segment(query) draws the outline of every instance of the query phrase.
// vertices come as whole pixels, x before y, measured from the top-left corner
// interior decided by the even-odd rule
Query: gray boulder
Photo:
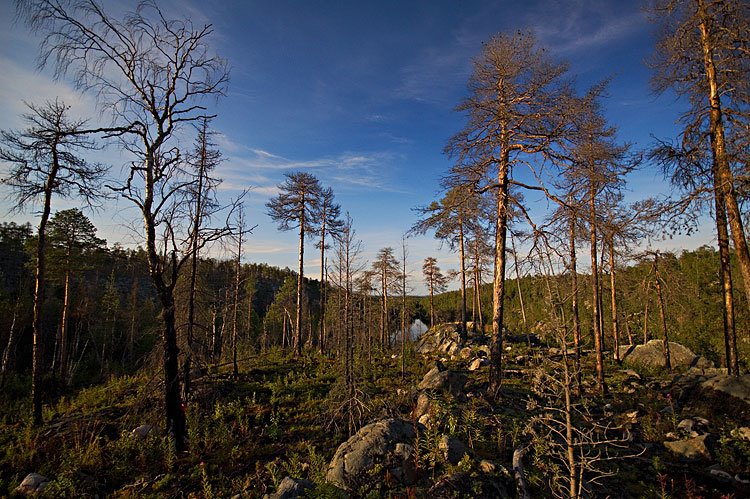
[[[708,435],[700,435],[700,436],[684,440],[680,440],[672,442],[664,442],[664,446],[673,453],[688,460],[705,459],[710,459],[710,453],[706,445],[705,441]]]
[[[447,323],[437,325],[430,329],[419,337],[415,344],[415,350],[422,354],[434,353],[441,354],[446,354],[452,357],[460,355],[462,349],[466,346],[464,339],[460,336],[460,323]]]
[[[475,359],[469,364],[468,369],[470,371],[475,371],[481,368],[481,367],[489,364],[489,360],[485,357],[480,357],[482,358],[477,358]]]
[[[33,472],[28,474],[14,491],[15,494],[24,495],[31,495],[43,492],[49,484],[49,480],[42,475]]]
[[[275,493],[264,495],[264,499],[295,499],[303,496],[306,490],[312,489],[316,486],[311,481],[302,479],[300,480],[286,476],[279,485]]]
[[[326,480],[334,485],[349,491],[358,491],[361,487],[370,486],[383,481],[386,473],[403,484],[408,485],[416,482],[415,442],[417,431],[423,431],[424,427],[420,424],[400,419],[385,419],[366,425],[348,440],[339,446],[327,469]],[[373,473],[377,464],[379,473]]]
[[[429,413],[431,401],[427,393],[421,392],[417,398],[416,406],[413,413],[413,417],[418,420],[424,415]]]
[[[722,374],[711,377],[700,384],[704,388],[715,390],[725,393],[750,405],[750,374],[746,374],[742,376],[737,377]]]
[[[131,433],[132,436],[138,439],[145,439],[148,435],[154,431],[153,425],[144,424],[137,427],[132,430]]]
[[[443,435],[438,444],[438,448],[443,454],[446,461],[454,465],[458,464],[466,454],[471,454],[470,449],[461,441],[453,437],[447,435]]]
[[[463,389],[467,379],[465,375],[447,370],[441,363],[436,363],[437,365],[427,373],[417,387],[420,390],[431,390],[448,392],[458,397],[463,397]]]
[[[663,342],[655,339],[650,341],[643,345],[636,345],[622,346],[619,351],[620,357],[624,363],[631,365],[637,365],[653,367],[665,367],[664,357]],[[678,343],[673,342],[669,342],[670,356],[670,362],[673,368],[688,368],[692,367],[703,368],[713,368],[712,362],[695,354],[688,348]]]

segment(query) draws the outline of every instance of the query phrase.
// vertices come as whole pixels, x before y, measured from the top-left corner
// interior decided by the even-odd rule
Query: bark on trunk
[[[42,311],[45,295],[45,279],[46,263],[45,259],[46,245],[46,229],[51,209],[51,199],[54,185],[59,167],[57,152],[53,148],[53,162],[44,187],[44,204],[38,228],[38,235],[36,252],[37,260],[35,275],[35,281],[32,326],[33,343],[32,358],[32,384],[31,389],[33,425],[39,425],[43,422],[42,407],[42,371],[43,367],[42,350],[42,333],[41,329]]]
[[[233,311],[232,349],[233,376],[236,381],[239,372],[238,367],[237,355],[238,341],[238,311],[240,287],[242,240],[242,230],[240,227],[240,232],[238,236],[238,252],[236,266]]]
[[[655,281],[655,287],[657,292],[660,314],[661,324],[663,339],[663,350],[665,366],[669,372],[672,372],[671,359],[669,345],[668,331],[667,327],[665,307],[660,279],[657,274]]]
[[[301,205],[303,206],[299,216],[300,223],[299,240],[299,254],[298,275],[297,296],[296,319],[293,343],[293,347],[295,356],[300,357],[302,352],[301,329],[302,321],[302,303],[303,289],[304,271],[303,267],[304,255],[305,215],[304,208],[305,202],[303,194]]]
[[[748,309],[750,309],[750,255],[743,225],[742,216],[738,203],[734,180],[727,155],[726,149],[722,107],[716,67],[708,27],[706,22],[708,15],[703,0],[697,0],[699,20],[700,39],[703,52],[704,66],[709,93],[710,117],[710,140],[712,148],[713,164],[718,175],[719,187],[724,193],[729,225],[743,281]]]
[[[461,326],[460,335],[465,339],[467,330],[466,326],[467,318],[466,291],[466,282],[464,240],[463,222],[460,218],[458,222],[459,232],[459,255],[460,261],[461,283]]]
[[[325,247],[326,225],[325,217],[321,222],[321,258],[320,281],[320,302],[319,325],[319,349],[321,356],[325,351],[325,318],[326,296],[325,267]]]
[[[496,231],[494,257],[493,304],[493,312],[492,335],[490,353],[490,360],[489,387],[490,395],[495,396],[499,395],[502,379],[502,360],[504,313],[504,293],[506,257],[505,256],[507,229],[508,196],[509,176],[509,157],[506,139],[500,140],[503,148],[498,174],[498,185]]]
[[[603,343],[601,323],[601,313],[600,304],[601,304],[598,260],[597,253],[597,225],[595,195],[597,190],[595,183],[592,178],[589,190],[589,213],[590,235],[591,270],[592,274],[592,291],[593,315],[592,319],[593,325],[596,360],[596,368],[597,380],[601,393],[606,393],[607,389],[604,376]]]
[[[10,327],[8,341],[3,354],[2,363],[0,367],[1,376],[0,381],[0,387],[4,386],[7,373],[9,369],[11,354],[15,345],[17,332],[16,324],[18,316],[22,292],[19,288],[14,307],[12,319]]]
[[[733,302],[733,289],[730,262],[729,237],[727,225],[725,199],[722,189],[715,187],[714,195],[718,241],[720,261],[720,278],[722,287],[723,305],[723,328],[725,344],[725,354],[727,371],[729,375],[739,376],[739,370],[736,339],[735,316]],[[717,173],[713,167],[714,179],[714,184],[717,185],[716,179]]]
[[[614,242],[610,237],[609,246],[610,283],[611,289],[611,309],[612,331],[614,342],[615,359],[619,362],[620,360],[619,350],[620,340],[620,335],[618,325],[618,313],[616,295],[616,276],[614,250]]]
[[[576,222],[572,213],[571,215],[569,234],[569,247],[572,288],[572,310],[574,345],[574,360],[576,384],[576,393],[580,395],[582,385],[581,358],[581,335],[579,311],[578,296],[578,283],[577,264],[576,241]]]

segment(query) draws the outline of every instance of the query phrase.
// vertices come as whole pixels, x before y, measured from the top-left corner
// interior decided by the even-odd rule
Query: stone
[[[427,373],[419,384],[417,389],[424,390],[446,391],[457,397],[463,396],[463,388],[466,382],[466,376],[459,373],[446,370],[441,364],[436,366]]]
[[[427,393],[421,392],[417,399],[416,406],[414,410],[413,417],[417,419],[421,418],[423,415],[427,415],[429,413],[430,405],[430,399]]]
[[[489,361],[485,358],[476,358],[469,364],[468,369],[470,371],[475,371],[481,368],[481,367],[489,364]]]
[[[731,433],[735,438],[739,438],[741,440],[750,441],[750,427],[739,427],[731,432]]]
[[[621,372],[627,376],[626,380],[641,380],[641,378],[640,374],[633,370],[627,369],[629,370],[622,370]]]
[[[710,459],[710,453],[705,443],[706,437],[709,435],[700,435],[700,436],[684,440],[680,440],[672,442],[664,442],[664,446],[669,450],[675,454],[686,459],[692,460],[699,459]]]
[[[623,415],[626,420],[632,423],[636,423],[638,420],[639,410],[635,410],[627,412]]]
[[[496,472],[498,468],[497,464],[489,460],[484,459],[480,461],[479,466],[480,471],[487,474],[492,474]]]
[[[722,374],[711,377],[700,384],[703,388],[710,389],[722,392],[742,401],[747,404],[750,404],[750,373],[737,377]]]
[[[467,360],[473,355],[472,349],[468,347],[465,347],[461,349],[459,353],[459,357],[462,359]]]
[[[720,469],[713,468],[709,470],[709,474],[715,478],[725,482],[731,482],[733,479],[732,475]]]
[[[680,421],[677,426],[677,429],[693,437],[694,437],[707,432],[708,428],[708,421],[704,418],[698,417],[693,418],[687,418]]]
[[[636,345],[622,346],[619,351],[620,357],[625,364],[655,367],[665,367],[663,345],[663,341],[655,339],[641,345]],[[692,367],[703,368],[712,368],[714,364],[710,361],[697,355],[685,346],[675,342],[669,342],[670,356],[670,362],[673,368],[688,368]]]
[[[464,443],[453,437],[447,435],[443,435],[438,444],[439,451],[442,451],[445,460],[451,464],[456,465],[462,460],[465,454],[470,454],[470,451]]]
[[[131,435],[136,438],[141,439],[145,439],[155,428],[151,425],[145,424],[139,426],[131,431]]]
[[[263,499],[295,499],[304,496],[305,491],[312,489],[315,487],[314,483],[308,480],[291,478],[293,477],[286,476],[280,483],[275,493],[265,495]]]
[[[414,448],[417,431],[423,431],[424,427],[418,423],[399,419],[385,419],[364,426],[354,435],[338,447],[328,467],[326,479],[329,483],[349,491],[359,490],[363,486],[382,482],[387,474],[407,486],[416,480],[416,468]],[[376,466],[379,471],[374,473]]]
[[[14,491],[14,493],[24,495],[31,495],[43,492],[47,487],[50,481],[44,476],[33,472],[28,474]]]
[[[448,354],[452,356],[457,355],[465,345],[460,333],[460,323],[446,323],[436,325],[421,335],[415,342],[414,347],[417,352],[422,354],[437,353]]]

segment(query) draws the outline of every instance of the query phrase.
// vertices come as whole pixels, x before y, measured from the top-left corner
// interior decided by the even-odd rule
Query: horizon
[[[572,3],[541,0],[518,4],[474,2],[434,2],[359,4],[333,4],[188,2],[173,0],[159,3],[167,14],[187,15],[197,24],[212,23],[215,30],[211,48],[228,60],[232,70],[228,94],[210,110],[218,115],[212,124],[225,160],[216,173],[225,181],[220,190],[225,199],[251,186],[246,207],[254,231],[247,240],[243,260],[296,269],[297,235],[277,231],[264,207],[287,171],[303,170],[315,174],[324,185],[332,187],[343,213],[350,212],[359,238],[364,244],[363,260],[370,261],[379,248],[392,245],[398,254],[401,237],[418,219],[413,209],[435,200],[441,178],[452,164],[441,151],[449,137],[463,127],[464,117],[453,109],[465,95],[472,58],[480,53],[482,42],[497,32],[530,29],[555,58],[568,61],[580,92],[600,80],[612,77],[603,108],[611,124],[619,128],[618,141],[631,143],[643,150],[656,138],[667,139],[677,136],[676,121],[686,106],[671,94],[654,95],[649,86],[650,71],[643,62],[653,50],[652,27],[641,10],[629,3],[586,1]],[[93,99],[77,92],[66,80],[55,82],[49,70],[35,70],[39,40],[14,19],[13,6],[4,2],[0,7],[4,26],[0,56],[5,71],[0,76],[0,129],[19,129],[23,101],[38,102],[60,96],[85,116],[96,116]],[[86,212],[98,229],[100,237],[132,248],[141,241],[137,212],[127,201],[109,199],[99,213]],[[458,257],[430,236],[408,238],[410,280],[415,292],[424,288],[420,268],[425,257],[434,255],[443,271],[457,268]],[[671,191],[656,166],[647,164],[628,179],[627,202]],[[716,242],[705,217],[696,234],[646,243],[663,250],[690,250]],[[111,147],[97,156],[116,173],[129,158]],[[305,274],[313,277],[319,273],[319,254],[306,250]],[[6,215],[6,221],[35,223],[33,212]],[[52,211],[81,206],[74,201],[55,199]],[[527,197],[539,215],[546,210],[546,200]],[[0,209],[9,212],[8,190],[2,187]],[[122,8],[115,2],[103,2],[107,9]]]

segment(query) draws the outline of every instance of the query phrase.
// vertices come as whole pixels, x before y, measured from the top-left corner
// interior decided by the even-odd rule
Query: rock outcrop
[[[27,475],[21,483],[14,491],[15,494],[22,495],[33,495],[41,493],[46,489],[49,484],[49,480],[42,475],[32,472]]]
[[[422,354],[435,353],[453,356],[459,356],[462,350],[465,346],[465,339],[460,335],[460,323],[446,323],[442,324],[438,324],[421,335],[415,343],[415,350]]]
[[[662,340],[652,340],[642,345],[632,345],[620,347],[620,357],[624,363],[632,365],[638,365],[652,367],[665,367],[663,344]],[[705,368],[713,368],[712,362],[695,354],[688,348],[678,343],[673,342],[669,342],[670,358],[670,362],[673,368],[688,368],[692,367]]]
[[[263,499],[296,499],[303,496],[306,491],[315,487],[314,483],[308,480],[299,480],[286,476],[280,483],[275,493],[265,495]]]
[[[420,424],[400,419],[385,419],[364,426],[351,438],[339,446],[328,468],[326,480],[336,486],[348,491],[357,492],[384,480],[385,474],[406,485],[416,482],[415,443],[417,432],[424,429]]]
[[[436,362],[436,365],[424,377],[417,387],[420,390],[430,390],[447,392],[458,398],[464,397],[463,389],[467,379],[465,375],[460,373],[448,370],[440,362]]]
[[[750,405],[750,374],[746,374],[738,377],[730,376],[724,374],[720,374],[709,378],[701,383],[702,388],[714,390],[727,394]]]
[[[688,460],[703,459],[710,459],[710,453],[706,445],[705,441],[708,435],[703,435],[685,440],[681,440],[670,442],[664,442],[664,446],[673,453]]]

